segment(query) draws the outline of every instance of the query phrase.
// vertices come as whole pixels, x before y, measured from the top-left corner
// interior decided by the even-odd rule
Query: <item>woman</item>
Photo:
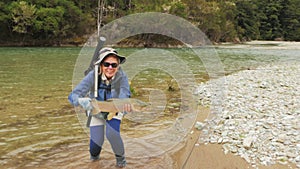
[[[111,48],[104,48],[100,50],[98,59],[95,64],[95,69],[87,74],[85,77],[76,87],[71,93],[68,98],[71,104],[75,106],[79,106],[78,99],[83,98],[88,96],[90,98],[95,98],[99,101],[104,101],[111,98],[130,98],[130,89],[127,76],[121,69],[120,64],[122,64],[126,61],[125,57],[119,55],[115,49]],[[90,159],[94,161],[100,159],[100,154],[104,140],[104,130],[106,127],[106,136],[110,143],[113,151],[116,157],[116,163],[118,167],[126,167],[126,162],[124,149],[124,145],[120,133],[120,125],[123,114],[124,113],[120,112],[110,120],[106,120],[94,117],[92,117],[90,125]],[[124,105],[124,112],[130,112],[130,105]],[[98,108],[101,110],[101,107]]]

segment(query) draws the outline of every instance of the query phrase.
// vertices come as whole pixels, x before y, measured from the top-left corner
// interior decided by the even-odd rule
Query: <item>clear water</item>
[[[90,163],[88,149],[88,134],[80,121],[85,117],[80,117],[68,103],[67,96],[72,89],[73,71],[77,58],[80,54],[80,48],[0,48],[0,109],[1,113],[0,122],[0,168],[111,168],[115,162],[107,141],[105,143],[107,147],[101,155],[101,162]],[[122,125],[122,131],[128,155],[128,168],[139,168],[143,167],[152,168],[160,168],[164,166],[172,169],[172,161],[169,155],[179,142],[185,140],[184,134],[188,132],[194,117],[190,116],[190,121],[177,123],[182,119],[180,109],[184,109],[184,105],[189,103],[182,101],[182,89],[190,90],[194,87],[188,85],[191,81],[196,85],[210,78],[208,70],[210,65],[203,64],[203,60],[194,51],[187,49],[120,49],[121,54],[128,56],[128,63],[135,63],[135,56],[144,57],[152,57],[153,54],[165,56],[174,55],[175,60],[166,60],[162,57],[140,60],[136,63],[143,63],[147,69],[139,68],[138,72],[131,73],[133,66],[128,68],[134,97],[146,101],[152,96],[153,101],[165,97],[168,103],[156,106],[166,106],[165,112],[160,112],[157,119],[150,120],[151,116],[147,117],[148,121],[141,121],[137,118],[125,118]],[[247,48],[226,48],[218,47],[211,53],[221,61],[224,72],[218,75],[233,73],[245,69],[254,69],[258,66],[275,62],[300,61],[300,49],[273,49],[269,47],[257,49]],[[157,144],[146,144],[138,140],[139,145],[129,141],[140,138]],[[162,138],[167,131],[173,138]],[[206,50],[198,48],[198,54]],[[159,93],[150,94],[153,90]],[[145,157],[136,159],[138,155]],[[160,67],[148,66],[152,64]],[[179,85],[189,86],[185,88]],[[177,81],[173,82],[174,76]],[[184,77],[188,77],[184,82]]]

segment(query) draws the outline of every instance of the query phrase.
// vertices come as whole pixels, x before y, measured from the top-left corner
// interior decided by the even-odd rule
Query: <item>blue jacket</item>
[[[106,91],[106,99],[115,98],[129,98],[130,96],[130,89],[127,76],[125,72],[123,72],[121,68],[120,68],[116,74],[110,85],[105,85],[107,84],[101,83],[100,77],[98,83],[99,83],[97,100],[101,101],[105,100],[104,98],[104,94]],[[78,99],[79,98],[87,97],[94,98],[94,88],[95,78],[94,77],[95,71],[93,70],[86,75],[83,79],[74,89],[70,94],[68,97],[69,102],[75,106],[79,106]],[[104,88],[111,88],[111,90],[107,91],[108,90]]]

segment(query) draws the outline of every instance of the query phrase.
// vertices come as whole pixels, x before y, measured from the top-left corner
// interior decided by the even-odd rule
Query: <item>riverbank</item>
[[[200,86],[197,91],[200,101],[203,106],[211,106],[212,101],[219,98],[214,98],[215,84],[220,84],[224,82],[227,96],[222,101],[221,112],[215,112],[215,115],[202,124],[207,126],[201,131],[208,134],[199,139],[200,146],[193,149],[190,162],[187,164],[195,165],[191,161],[196,161],[203,151],[209,154],[213,151],[222,149],[224,155],[219,162],[231,160],[231,155],[239,156],[239,158],[235,158],[228,168],[235,168],[235,164],[238,163],[239,168],[296,168],[300,168],[300,110],[300,87],[300,61],[290,61],[286,62],[276,63],[258,67],[254,70],[245,70],[220,79],[210,81]],[[217,167],[215,162],[207,160],[212,162],[214,168],[220,168],[225,167],[222,165]],[[240,159],[245,159],[240,165]],[[208,146],[212,149],[208,151]],[[244,164],[247,161],[248,165]]]

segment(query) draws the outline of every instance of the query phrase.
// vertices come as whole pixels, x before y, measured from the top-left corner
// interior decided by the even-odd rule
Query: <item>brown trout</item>
[[[92,116],[93,115],[95,115],[99,113],[100,112],[109,112],[109,114],[107,116],[107,120],[111,120],[118,112],[124,112],[123,108],[125,104],[129,104],[131,107],[132,112],[142,112],[146,110],[152,104],[147,103],[137,99],[129,98],[125,98],[127,99],[110,99],[106,101],[98,101],[94,99],[91,102],[93,106]]]

